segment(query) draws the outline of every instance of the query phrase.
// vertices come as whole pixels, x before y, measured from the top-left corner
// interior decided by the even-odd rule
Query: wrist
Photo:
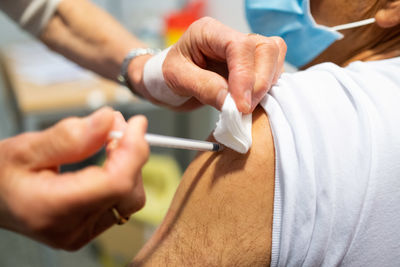
[[[171,85],[168,85],[165,79],[164,74],[163,68],[164,62],[168,55],[171,48],[172,47],[168,47],[156,55],[147,60],[143,69],[143,84],[146,92],[150,97],[153,102],[157,103],[171,107],[179,107],[181,106],[190,99],[190,96],[178,95],[170,86],[180,87],[179,82]],[[172,61],[178,62],[176,56],[172,57]],[[178,76],[185,75],[181,73],[179,74],[175,73]]]
[[[147,99],[149,98],[147,91],[145,87],[143,79],[144,67],[146,63],[152,56],[153,55],[146,54],[148,55],[143,55],[136,58],[132,60],[128,66],[127,71],[127,76],[126,74],[128,84],[128,88],[136,95],[143,97]]]
[[[129,51],[122,62],[120,72],[117,79],[122,84],[127,87],[135,94],[141,96],[146,96],[146,92],[142,77],[143,77],[143,72],[144,66],[148,59],[153,55],[159,52],[159,49],[145,48],[137,48]]]

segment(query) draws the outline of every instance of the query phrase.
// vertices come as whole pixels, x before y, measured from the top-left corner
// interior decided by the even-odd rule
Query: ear
[[[388,28],[400,25],[400,0],[391,0],[383,9],[379,10],[375,17],[378,25],[383,28]]]

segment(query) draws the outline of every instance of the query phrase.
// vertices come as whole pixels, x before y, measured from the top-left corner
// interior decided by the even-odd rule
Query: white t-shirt
[[[275,191],[271,266],[332,266],[336,265],[353,266],[400,266],[400,58],[370,62],[356,62],[344,68],[328,63],[318,65],[305,71],[283,75],[278,83],[262,101],[262,105],[268,114],[274,138],[276,159]]]
[[[61,0],[0,0],[0,10],[4,11],[5,13],[23,28],[29,32],[34,35],[39,35],[50,19],[53,15],[56,9],[58,4]]]

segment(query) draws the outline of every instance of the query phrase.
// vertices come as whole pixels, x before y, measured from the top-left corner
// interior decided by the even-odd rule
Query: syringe
[[[189,139],[174,137],[146,133],[145,136],[146,141],[148,142],[150,146],[155,146],[173,148],[190,150],[205,151],[219,151],[223,150],[224,146],[218,143],[204,141]],[[115,139],[119,139],[123,137],[123,132],[119,131],[110,131],[109,137]]]

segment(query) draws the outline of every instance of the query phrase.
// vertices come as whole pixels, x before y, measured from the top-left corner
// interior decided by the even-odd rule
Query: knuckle
[[[215,23],[216,23],[216,19],[213,18],[208,16],[204,16],[206,17],[203,17],[199,19],[192,24],[195,27],[199,27],[204,28],[202,27],[207,27]]]
[[[255,78],[254,66],[254,62],[253,62],[246,64],[244,63],[240,65],[238,65],[231,69],[234,71],[237,77],[234,79],[238,79],[239,76],[242,81],[247,81],[249,85],[250,84],[253,84],[255,81],[256,76]],[[231,83],[231,79],[229,82]]]
[[[241,49],[250,50],[254,50],[255,46],[255,43],[253,39],[251,38],[247,38],[247,36],[245,35],[240,35],[235,39],[230,42],[230,47],[232,47],[232,49],[238,49],[243,50]]]
[[[287,49],[287,47],[286,43],[283,39],[283,38],[276,36],[278,37],[272,37],[274,41],[277,45],[281,52],[286,53]]]
[[[256,84],[255,91],[255,93],[259,93],[267,91],[270,87],[270,79],[266,77],[258,77],[257,80],[258,80]]]
[[[67,118],[69,119],[65,119],[59,123],[56,127],[57,127],[57,134],[62,137],[63,141],[64,141],[68,144],[73,144],[78,143],[84,133],[84,129],[83,131],[82,126],[83,123],[81,119],[75,118]]]
[[[268,50],[269,51],[273,53],[279,54],[279,47],[277,43],[272,39],[270,38],[266,38],[262,43],[257,46],[262,46],[263,48]]]
[[[202,84],[202,86],[197,86],[194,94],[197,99],[203,104],[211,105],[215,105],[216,100],[216,96],[215,98],[213,92],[214,89],[213,84],[209,79]]]
[[[2,151],[2,157],[5,157],[10,159],[14,162],[23,163],[21,164],[29,163],[30,159],[30,154],[32,143],[27,141],[36,133],[25,133],[15,137],[11,138],[5,143],[4,144]]]
[[[175,93],[180,94],[178,95],[183,95],[185,94],[185,90],[187,90],[188,89],[183,85],[188,83],[184,81],[185,78],[180,70],[182,70],[181,64],[178,63],[182,63],[181,62],[165,60],[162,68],[164,80],[169,88]]]

